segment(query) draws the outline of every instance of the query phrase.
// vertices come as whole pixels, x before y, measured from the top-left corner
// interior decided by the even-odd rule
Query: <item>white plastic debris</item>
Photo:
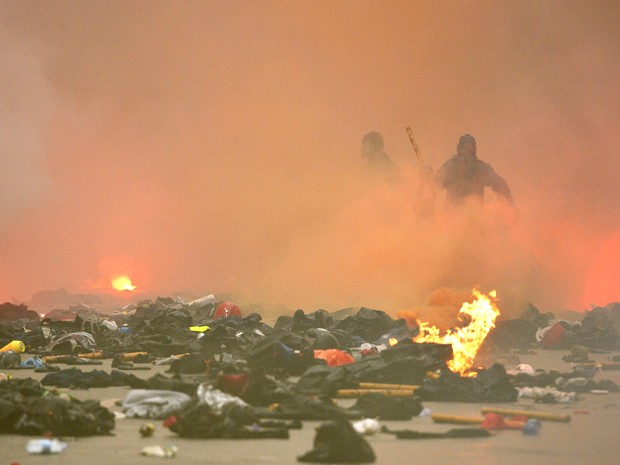
[[[424,406],[418,415],[420,417],[431,417],[432,413],[431,409]]]
[[[216,297],[212,294],[199,298],[187,303],[187,305],[192,306],[203,306],[208,304],[215,305],[216,301]]]
[[[555,385],[560,389],[564,391],[584,391],[589,381],[588,379],[581,377],[576,377],[567,379],[564,377],[558,377],[555,381]]]
[[[368,418],[366,419],[360,420],[353,423],[352,425],[356,432],[362,435],[373,435],[377,433],[381,430],[381,426],[379,422],[375,419]]]
[[[531,365],[525,364],[518,364],[515,369],[511,370],[507,370],[507,374],[512,375],[522,374],[533,375],[536,373],[534,369]]]
[[[67,443],[62,442],[56,439],[32,439],[27,443],[26,448],[27,452],[31,454],[53,454],[62,452],[68,447]]]
[[[102,326],[104,326],[109,330],[113,331],[117,331],[118,329],[118,325],[116,322],[108,320],[102,320],[101,322]]]
[[[191,397],[187,394],[181,392],[169,390],[137,389],[131,389],[122,402],[123,411],[127,417],[132,418],[136,417],[141,418],[145,418],[164,419],[169,415],[183,408],[191,402]]]
[[[196,395],[200,403],[208,404],[211,409],[217,413],[221,413],[223,407],[229,403],[234,403],[242,407],[246,407],[249,405],[238,397],[223,392],[218,389],[214,389],[208,382],[206,382],[199,384]]]
[[[144,447],[141,452],[141,455],[153,457],[174,458],[178,452],[178,448],[173,444],[169,444],[164,446],[158,445],[153,445]]]
[[[542,399],[546,397],[551,397],[558,403],[569,403],[578,400],[577,392],[564,392],[551,387],[518,387],[518,397],[523,398]]]

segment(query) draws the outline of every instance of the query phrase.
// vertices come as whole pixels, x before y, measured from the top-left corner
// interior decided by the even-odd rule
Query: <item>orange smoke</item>
[[[586,308],[597,304],[601,306],[618,300],[618,279],[620,276],[620,232],[610,236],[599,246],[594,255],[585,280],[583,292],[581,299],[582,305]]]

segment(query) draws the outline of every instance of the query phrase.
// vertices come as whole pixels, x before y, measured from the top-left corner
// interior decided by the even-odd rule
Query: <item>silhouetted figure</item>
[[[436,174],[436,183],[439,188],[446,190],[448,204],[452,206],[459,206],[472,199],[482,203],[484,198],[484,191],[487,186],[510,205],[514,204],[511,192],[505,180],[495,172],[489,164],[477,158],[475,138],[469,134],[465,134],[460,137],[457,147],[457,153],[445,162]]]
[[[397,167],[390,158],[384,151],[384,143],[382,135],[378,132],[371,132],[364,136],[361,143],[361,156],[367,159],[367,172],[372,178],[388,182],[396,182],[399,178],[399,171]]]

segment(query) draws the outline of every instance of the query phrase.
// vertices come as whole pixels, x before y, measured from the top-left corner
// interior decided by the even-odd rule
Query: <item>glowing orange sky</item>
[[[0,185],[0,300],[27,301],[35,291],[65,287],[73,292],[93,292],[113,274],[128,274],[139,289],[162,295],[186,289],[199,293],[236,291],[293,307],[336,309],[354,304],[390,309],[423,305],[437,287],[497,289],[501,306],[517,310],[527,301],[545,310],[582,309],[616,300],[620,269],[608,258],[620,233],[618,131],[620,104],[618,2],[394,1],[206,1],[0,2],[2,181]],[[412,214],[410,201],[415,181],[411,149],[404,128],[411,124],[426,161],[436,168],[452,154],[460,133],[476,135],[479,155],[508,180],[521,215],[519,223],[509,228],[488,214],[472,228],[439,217],[434,225],[421,224]],[[361,137],[372,129],[382,132],[388,152],[405,173],[405,184],[394,190],[376,189],[365,182],[359,148]]]

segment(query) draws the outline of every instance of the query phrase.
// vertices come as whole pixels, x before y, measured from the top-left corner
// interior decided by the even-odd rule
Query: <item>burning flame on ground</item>
[[[131,279],[126,275],[117,275],[111,278],[111,283],[114,290],[121,291],[135,291],[137,287],[133,285]]]
[[[475,376],[475,373],[467,373],[474,364],[475,357],[486,336],[495,325],[495,321],[500,312],[495,304],[496,294],[494,290],[485,295],[474,288],[473,293],[475,299],[472,303],[464,302],[459,310],[459,314],[463,314],[469,317],[470,323],[463,327],[450,330],[440,337],[440,331],[436,326],[431,326],[427,323],[418,321],[420,334],[414,338],[414,342],[428,342],[446,344],[451,344],[453,351],[453,359],[448,362],[448,366],[452,371],[465,375]]]

